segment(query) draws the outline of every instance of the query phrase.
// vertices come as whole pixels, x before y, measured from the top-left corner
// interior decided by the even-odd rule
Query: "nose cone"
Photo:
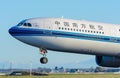
[[[13,36],[15,33],[15,27],[13,27],[9,29],[9,34],[11,34]]]
[[[9,29],[9,34],[12,34],[12,28]]]

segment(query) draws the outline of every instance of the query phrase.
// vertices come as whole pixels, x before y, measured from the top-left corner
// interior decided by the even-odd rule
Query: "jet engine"
[[[108,67],[120,67],[120,58],[116,57],[108,56],[96,56],[96,62],[99,66]]]

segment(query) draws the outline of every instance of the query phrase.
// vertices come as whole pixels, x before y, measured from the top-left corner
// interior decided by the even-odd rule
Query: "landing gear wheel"
[[[44,57],[40,58],[40,62],[43,64],[46,64],[48,61],[47,56],[46,58],[47,49],[43,48],[40,48],[40,54],[44,55],[42,56]]]
[[[48,59],[46,57],[42,57],[41,59],[40,57],[40,61],[42,64],[46,64],[48,61]]]

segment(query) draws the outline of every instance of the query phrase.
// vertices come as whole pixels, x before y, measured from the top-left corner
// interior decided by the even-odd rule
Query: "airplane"
[[[40,52],[43,56],[44,57],[40,58],[40,62],[43,64],[45,64],[49,61],[48,60],[46,56],[47,50],[51,50],[61,52],[73,53],[82,54],[95,55],[96,57],[96,62],[99,66],[108,67],[120,67],[120,25],[115,24],[111,24],[99,22],[95,22],[83,20],[77,20],[62,18],[52,18],[44,17],[40,17],[38,18],[32,18],[23,20],[18,24],[17,25],[10,28],[9,31],[9,32],[12,36],[20,41],[32,46],[39,48]]]

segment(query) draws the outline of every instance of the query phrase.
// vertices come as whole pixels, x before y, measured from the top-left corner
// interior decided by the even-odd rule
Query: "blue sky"
[[[48,64],[44,65],[43,65],[39,63],[39,59],[41,56],[39,53],[39,49],[25,44],[15,39],[11,36],[9,35],[8,30],[11,27],[15,25],[24,19],[36,17],[60,17],[64,16],[64,18],[79,19],[94,21],[105,22],[109,23],[120,24],[120,0],[76,0],[32,0],[0,0],[0,37],[0,68],[9,68],[11,61],[14,68],[29,68],[30,61],[31,63],[32,61],[34,69],[35,68],[40,67],[50,67],[52,68],[56,66],[72,67],[87,67],[96,66],[94,56],[77,54],[62,53],[50,51],[48,51],[47,58],[48,56],[49,60]]]

